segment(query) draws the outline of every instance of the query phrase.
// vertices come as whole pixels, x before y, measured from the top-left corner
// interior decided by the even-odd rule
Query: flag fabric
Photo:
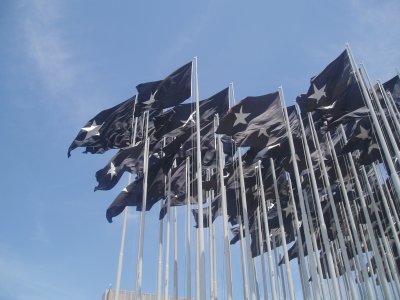
[[[135,116],[139,116],[143,111],[148,110],[161,109],[171,107],[180,104],[191,96],[191,83],[192,63],[189,62],[172,73],[162,80],[152,82],[142,83],[136,86],[138,93],[138,99],[135,111]]]
[[[96,179],[98,183],[94,190],[109,190],[113,188],[118,182],[124,172],[136,173],[143,170],[143,158],[144,143],[140,143],[132,147],[129,147],[121,150],[109,161],[105,167],[96,172]]]
[[[250,121],[261,115],[270,107],[275,107],[277,99],[279,96],[279,92],[269,94],[260,96],[252,97],[247,97],[239,102],[235,106],[231,107],[225,117],[220,120],[220,123],[216,131],[217,134],[223,134],[227,135],[232,136],[237,133],[245,130],[249,125]]]
[[[135,95],[127,100],[111,108],[102,111],[93,118],[88,121],[81,129],[74,140],[71,144],[68,150],[68,157],[70,157],[71,151],[78,147],[86,147],[85,153],[103,153],[110,149],[118,149],[127,147],[131,145],[132,135],[132,127],[133,113],[135,102]]]
[[[156,130],[155,135],[156,138],[160,138],[163,136],[178,136],[190,128],[194,128],[196,121],[195,103],[186,103],[178,105],[154,118],[154,122]],[[225,115],[229,107],[229,89],[227,88],[209,98],[199,102],[200,122],[200,126],[202,127],[211,122],[213,122],[215,114],[217,114],[221,117]]]
[[[400,108],[400,76],[398,75],[395,76],[383,84],[384,90],[390,92],[397,107]]]
[[[301,97],[298,101],[302,102],[299,107],[303,108],[304,112],[309,112],[319,110],[333,119],[364,106],[364,100],[356,79],[347,50],[345,50],[318,75],[312,78],[310,87],[305,97]]]

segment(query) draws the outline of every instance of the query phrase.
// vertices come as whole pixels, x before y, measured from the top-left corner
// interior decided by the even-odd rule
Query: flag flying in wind
[[[400,108],[400,76],[398,75],[395,76],[383,84],[384,90],[390,92],[397,107]]]
[[[98,190],[109,190],[113,188],[118,182],[121,177],[125,171],[132,173],[134,172],[137,173],[143,169],[143,157],[144,143],[139,143],[137,145],[120,150],[107,164],[104,168],[96,172],[96,180],[98,181],[98,185],[95,187],[95,191]]]
[[[364,101],[353,70],[348,52],[345,50],[318,75],[311,79],[311,84],[307,93],[304,97],[297,99],[305,102],[298,105],[306,112],[320,110],[334,119],[363,106],[364,106]]]
[[[137,106],[135,110],[135,116],[139,116],[144,111],[171,107],[179,104],[190,97],[191,97],[191,83],[192,63],[190,62],[181,67],[162,80],[152,82],[142,83],[136,86],[138,93],[138,97]]]
[[[132,124],[135,99],[135,95],[127,100],[111,108],[104,110],[97,114],[94,118],[90,119],[80,131],[68,149],[68,158],[70,155],[71,151],[78,147],[87,147],[85,152],[94,153],[103,153],[110,149],[118,149],[127,147],[131,145],[132,133]]]

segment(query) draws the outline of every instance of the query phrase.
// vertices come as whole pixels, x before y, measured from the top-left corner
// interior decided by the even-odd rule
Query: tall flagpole
[[[124,251],[126,235],[126,231],[128,215],[128,205],[124,210],[124,215],[123,219],[121,239],[119,256],[117,273],[115,293],[116,295],[115,300],[119,300],[120,288],[121,277],[123,264]],[[136,103],[138,96],[139,95],[136,95],[133,109],[132,114],[132,118],[131,129],[133,132],[131,138],[131,145],[135,145],[134,144],[136,140],[137,120],[134,115],[135,115],[135,111]],[[128,181],[128,186],[131,182],[131,174],[129,174]]]
[[[163,244],[163,222],[164,218],[162,218],[159,222],[159,243],[158,262],[157,281],[157,300],[161,300],[162,286],[162,264]],[[163,201],[160,201],[160,210],[163,209]]]
[[[360,73],[356,67],[356,64],[351,51],[349,45],[346,45],[346,49],[349,55],[353,70],[355,73],[362,90],[366,104],[368,107],[377,136],[381,148],[384,154],[387,165],[389,169],[390,176],[392,180],[398,198],[400,198],[400,180],[398,176],[394,165],[392,161],[391,156],[378,120],[371,101],[370,97],[360,74]]]
[[[187,262],[187,288],[186,286],[187,292],[187,298],[191,300],[191,291],[192,287],[191,282],[191,233],[190,211],[191,209],[190,196],[190,173],[189,171],[190,159],[188,156],[186,159],[186,173],[185,171],[186,179],[186,197],[187,201],[186,210],[186,226],[187,250],[186,258]]]
[[[356,227],[347,192],[346,187],[344,183],[343,177],[334,146],[331,138],[330,133],[327,133],[327,138],[335,165],[337,177],[339,181],[342,194],[344,200],[345,206],[350,224],[351,229],[353,233],[353,239],[355,242],[356,249],[359,256],[357,256],[356,262],[358,262],[358,268],[361,272],[362,277],[365,284],[367,288],[367,292],[370,299],[373,299],[373,294],[372,289],[368,281],[368,275],[365,269],[365,263],[362,262],[360,258],[363,252],[358,235],[357,227]]]
[[[347,157],[350,162],[350,166],[353,174],[355,183],[359,198],[361,202],[361,206],[367,223],[367,227],[371,243],[372,248],[375,255],[375,259],[379,270],[383,270],[383,263],[378,250],[376,241],[372,225],[367,208],[365,199],[363,191],[361,186],[356,168],[352,157],[350,153],[347,153]],[[390,293],[387,284],[384,279],[381,283],[382,290],[386,299],[391,299]],[[344,131],[343,126],[340,126],[344,140],[347,142],[347,138]]]
[[[148,129],[149,115],[149,111],[145,112],[146,120],[145,138],[144,155],[144,171],[143,194],[142,205],[141,218],[139,238],[138,253],[137,274],[136,289],[137,295],[137,299],[141,300],[142,286],[142,278],[143,256],[144,233],[145,227],[145,218],[147,202],[147,196],[148,174],[149,147]]]
[[[291,158],[294,172],[295,176],[295,180],[299,198],[300,206],[302,217],[302,222],[303,222],[309,261],[312,280],[316,298],[320,299],[321,297],[317,280],[317,276],[315,263],[312,257],[313,250],[311,242],[311,238],[309,224],[305,206],[304,202],[304,198],[302,192],[302,187],[300,179],[293,139],[291,130],[287,111],[283,94],[282,86],[278,88],[283,111],[285,123],[289,144],[291,154]]]
[[[174,214],[173,219],[174,217],[174,296],[175,300],[178,300],[178,233],[177,214],[177,207],[176,207],[173,208]]]
[[[218,155],[219,180],[220,184],[221,202],[223,221],[224,248],[224,259],[226,272],[225,273],[225,279],[227,290],[227,299],[232,300],[232,281],[231,260],[230,243],[229,239],[228,224],[227,207],[226,190],[224,180],[223,170],[224,160],[224,156],[221,139],[221,135],[217,135]]]
[[[262,274],[263,288],[264,299],[266,300],[268,298],[267,295],[267,288],[266,273],[265,264],[263,240],[262,233],[262,229],[260,213],[260,208],[258,205],[256,212],[257,221],[258,233],[258,238],[260,251],[261,261]]]
[[[168,171],[168,175],[167,196],[167,211],[166,232],[166,246],[165,253],[166,251],[165,258],[165,267],[164,286],[164,298],[165,300],[169,300],[169,272],[170,250],[170,229],[171,207],[171,170]]]
[[[200,300],[205,300],[206,296],[205,271],[205,261],[204,238],[203,209],[202,184],[202,165],[201,150],[200,127],[200,117],[199,102],[198,79],[198,70],[197,57],[194,57],[192,62],[194,71],[194,84],[196,107],[196,140],[197,150],[196,154],[197,176],[197,190],[199,218],[199,224],[198,228],[199,234],[199,248],[198,250],[200,255],[199,259],[200,293]]]
[[[262,179],[263,179],[261,169],[261,162],[262,161],[258,160],[257,165],[258,173],[260,188],[261,201],[263,221],[264,222],[266,242],[268,255],[269,276],[270,280],[271,292],[272,296],[272,300],[276,300],[277,299],[275,282],[276,282],[276,275],[274,269],[274,265],[272,255],[271,247],[270,234],[267,216],[266,202],[263,182]]]
[[[244,244],[243,239],[244,241],[243,232],[243,226],[241,216],[239,213],[238,218],[239,227],[240,243],[241,253],[242,271],[242,275],[243,289],[244,299],[247,300],[249,299],[248,282],[247,278],[246,265],[245,253]]]
[[[336,206],[333,198],[332,189],[329,179],[321,149],[318,136],[315,128],[311,113],[308,113],[309,124],[310,124],[312,134],[315,141],[315,145],[319,155],[319,160],[322,168],[322,172],[325,183],[325,187],[328,193],[328,197],[332,212],[333,213],[334,221],[341,249],[346,249],[345,243],[343,235],[340,224],[339,218],[337,214]],[[347,274],[349,278],[349,282],[352,299],[358,299],[357,293],[355,289],[353,277],[351,275],[351,270],[347,253],[347,251],[343,251],[342,253],[345,269]]]
[[[291,300],[295,300],[294,293],[294,289],[291,269],[289,260],[284,227],[281,206],[280,199],[277,182],[275,171],[274,161],[270,157],[271,173],[272,173],[274,189],[277,207],[279,224],[280,228],[284,257],[287,275],[290,298]]]
[[[243,165],[241,155],[241,149],[239,148],[237,149],[238,155],[239,174],[240,190],[241,200],[242,206],[244,226],[245,235],[246,253],[246,259],[247,271],[249,279],[249,291],[250,295],[249,295],[251,299],[256,299],[255,288],[255,279],[254,274],[253,261],[251,255],[250,227],[249,225],[247,203],[246,196],[246,192],[243,174]],[[234,93],[233,88],[233,83],[231,86],[232,99],[235,100],[233,93]]]

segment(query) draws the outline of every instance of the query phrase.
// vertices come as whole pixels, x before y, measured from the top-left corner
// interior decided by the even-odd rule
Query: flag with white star
[[[157,109],[172,107],[181,103],[185,100],[191,97],[191,84],[192,62],[190,62],[181,67],[162,80],[140,84],[136,86],[138,93],[138,99],[135,111],[135,116],[141,115],[143,111]]]
[[[143,169],[143,155],[144,143],[140,143],[137,145],[120,150],[116,155],[112,157],[105,167],[96,172],[96,179],[98,183],[94,190],[109,190],[113,188],[118,182],[124,172],[137,173]]]
[[[85,153],[103,153],[110,149],[118,149],[130,146],[132,137],[132,124],[135,96],[133,96],[127,100],[111,108],[102,111],[93,118],[88,121],[79,132],[74,140],[71,144],[68,150],[68,158],[70,155],[71,151],[78,147],[86,147]]]
[[[297,100],[304,102],[299,105],[305,112],[309,112],[317,110],[321,110],[325,114],[329,115],[331,119],[335,119],[349,112],[364,106],[364,100],[356,79],[347,50],[345,50],[318,75],[312,78],[310,86],[306,95]]]
[[[391,95],[398,109],[400,109],[400,76],[398,75],[397,75],[392,78],[384,83],[383,84],[384,90],[390,92]]]
[[[171,136],[175,137],[187,130],[194,127],[196,122],[195,103],[183,103],[185,104],[180,104],[159,115],[154,118],[154,124],[156,130],[154,134],[156,138],[160,138],[164,136]],[[200,122],[200,126],[213,122],[215,114],[217,114],[221,117],[225,115],[229,107],[229,99],[228,88],[227,88],[206,99],[199,102]]]

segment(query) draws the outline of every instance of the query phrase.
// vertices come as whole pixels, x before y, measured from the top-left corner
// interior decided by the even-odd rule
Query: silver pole
[[[257,207],[256,214],[257,218],[258,232],[258,237],[259,245],[261,260],[262,277],[263,285],[263,289],[264,299],[267,300],[267,281],[266,277],[265,260],[264,253],[263,240],[261,226],[260,207]]]
[[[192,289],[191,280],[191,231],[190,212],[191,208],[190,197],[190,182],[189,161],[189,157],[187,157],[186,160],[186,197],[187,201],[186,210],[186,224],[187,250],[187,284],[187,288],[186,286],[187,292],[187,298],[191,300],[191,287]]]
[[[177,215],[177,207],[175,207],[173,208],[174,214],[174,296],[176,300],[178,300],[178,242]]]
[[[166,232],[166,245],[165,252],[166,250],[165,259],[165,266],[164,285],[164,298],[165,300],[169,300],[169,274],[170,248],[170,237],[171,209],[171,171],[170,169],[168,173],[167,196],[167,211]]]
[[[246,263],[245,254],[244,243],[243,230],[243,226],[240,214],[238,216],[239,229],[240,239],[241,252],[242,272],[243,289],[244,297],[245,300],[249,299],[248,284],[247,280]]]

